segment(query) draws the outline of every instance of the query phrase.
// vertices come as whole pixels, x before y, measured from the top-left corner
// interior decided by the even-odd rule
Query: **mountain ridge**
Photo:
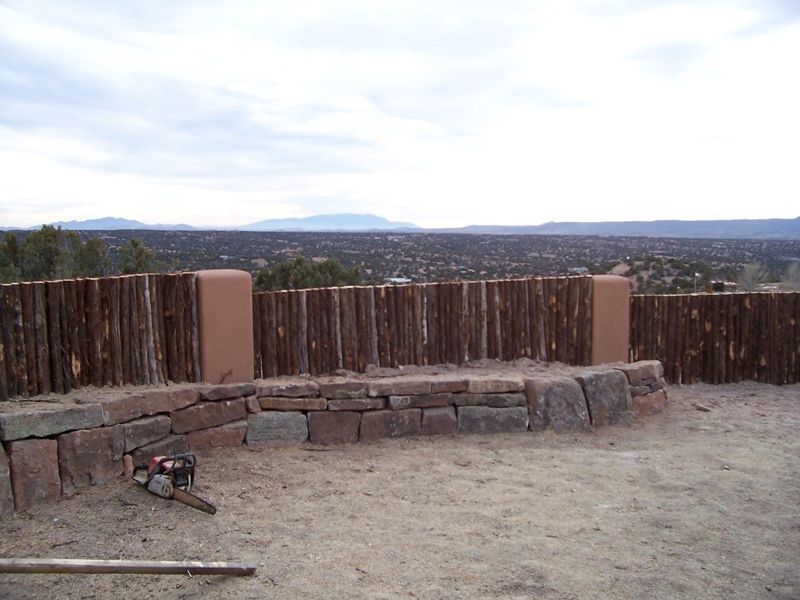
[[[107,217],[82,221],[60,221],[49,224],[63,229],[87,231],[112,230],[210,231],[215,230],[310,232],[371,232],[477,234],[591,236],[720,239],[777,239],[800,240],[800,217],[792,219],[679,220],[588,222],[549,222],[538,225],[473,225],[456,228],[421,228],[410,222],[396,222],[371,214],[338,213],[298,218],[264,220],[236,227],[198,227],[185,224],[148,224],[140,221],[114,217]],[[38,229],[40,225],[26,229]]]

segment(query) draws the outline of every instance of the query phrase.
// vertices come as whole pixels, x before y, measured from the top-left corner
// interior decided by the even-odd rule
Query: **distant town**
[[[132,239],[139,240],[156,258],[159,270],[178,271],[220,268],[243,269],[256,275],[261,271],[300,257],[312,263],[334,258],[345,270],[358,269],[362,283],[391,283],[469,280],[590,273],[595,274],[610,273],[629,277],[633,293],[671,293],[744,289],[794,287],[800,260],[800,240],[747,240],[588,236],[461,234],[377,232],[253,232],[219,231],[99,230],[77,232],[82,240],[99,239],[106,245],[111,264],[118,264],[120,251]],[[15,232],[22,242],[30,232]]]

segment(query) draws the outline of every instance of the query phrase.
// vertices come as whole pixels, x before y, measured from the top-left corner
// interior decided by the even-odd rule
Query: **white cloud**
[[[800,184],[793,171],[798,161],[800,86],[796,75],[800,44],[800,15],[779,2],[617,2],[471,3],[467,2],[341,3],[186,2],[121,5],[115,12],[91,3],[29,2],[0,5],[0,189],[4,226],[113,214],[148,221],[233,225],[269,218],[337,211],[368,212],[429,226],[581,220],[795,217]]]

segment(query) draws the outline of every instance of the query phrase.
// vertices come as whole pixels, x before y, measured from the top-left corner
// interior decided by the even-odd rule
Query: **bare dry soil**
[[[198,494],[213,501],[220,511],[212,517],[173,501],[161,500],[128,481],[97,487],[51,505],[5,517],[0,523],[0,557],[28,557],[231,560],[257,562],[258,572],[253,577],[110,575],[0,575],[0,598],[494,598],[800,598],[800,386],[777,387],[749,384],[672,387],[666,414],[582,434],[521,434],[404,439],[330,449],[219,449],[199,455]]]

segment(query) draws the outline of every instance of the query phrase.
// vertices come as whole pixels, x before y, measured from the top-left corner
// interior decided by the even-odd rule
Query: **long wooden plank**
[[[257,565],[250,563],[225,562],[183,561],[112,560],[71,559],[4,558],[0,560],[0,573],[29,573],[112,574],[142,574],[213,575],[253,575],[256,571]]]

